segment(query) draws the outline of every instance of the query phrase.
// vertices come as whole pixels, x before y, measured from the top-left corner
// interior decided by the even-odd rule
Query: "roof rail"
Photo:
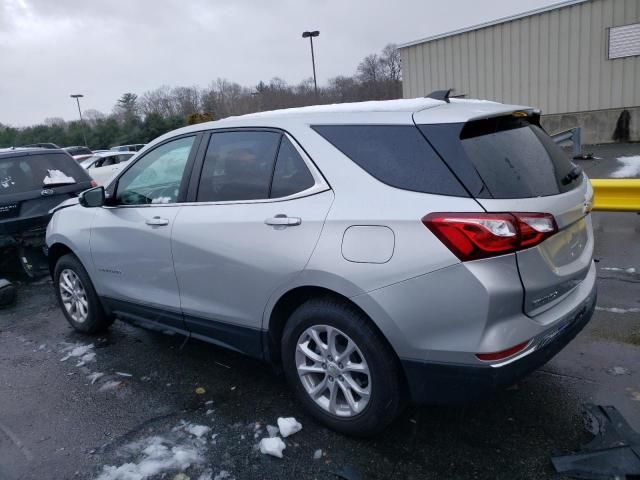
[[[453,89],[450,89],[446,90],[437,90],[432,92],[424,98],[430,98],[438,100],[445,101],[446,103],[450,103],[449,96]]]

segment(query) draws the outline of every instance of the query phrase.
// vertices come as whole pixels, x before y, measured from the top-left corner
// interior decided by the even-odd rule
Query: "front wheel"
[[[284,329],[282,341],[282,362],[285,373],[297,396],[310,413],[331,428],[348,435],[367,436],[379,432],[395,419],[402,407],[402,383],[397,359],[390,347],[373,326],[368,318],[353,306],[328,298],[312,300],[302,305],[293,313]]]
[[[105,331],[113,322],[113,318],[106,315],[88,275],[86,271],[78,259],[73,254],[68,254],[61,257],[56,264],[54,271],[54,284],[57,298],[61,308],[67,320],[75,330],[85,333],[97,333]]]

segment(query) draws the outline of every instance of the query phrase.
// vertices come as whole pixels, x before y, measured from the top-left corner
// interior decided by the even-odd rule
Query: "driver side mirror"
[[[99,186],[94,188],[87,190],[83,192],[79,195],[79,202],[82,206],[87,208],[100,207],[105,205],[105,191],[103,186]]]

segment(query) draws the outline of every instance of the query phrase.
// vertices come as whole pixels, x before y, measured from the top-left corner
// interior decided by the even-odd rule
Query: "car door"
[[[192,202],[184,206],[176,216],[172,239],[172,249],[181,298],[181,305],[187,327],[193,336],[226,346],[257,357],[261,356],[261,323],[265,305],[274,291],[290,282],[304,268],[315,246],[333,198],[333,193],[313,164],[288,136],[278,131],[257,131],[246,130],[211,133],[199,178],[192,179]]]
[[[181,207],[179,202],[184,196],[194,157],[198,137],[191,135],[170,140],[149,151],[128,168],[118,179],[108,204],[97,212],[91,230],[91,252],[97,277],[95,283],[101,295],[113,311],[121,315],[162,323],[179,330],[183,330],[178,289],[172,259],[170,237],[175,219]]]

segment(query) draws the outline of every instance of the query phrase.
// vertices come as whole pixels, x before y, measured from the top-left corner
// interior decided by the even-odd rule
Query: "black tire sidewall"
[[[79,260],[74,255],[68,254],[60,258],[56,264],[53,277],[56,297],[63,313],[70,325],[76,330],[85,333],[97,333],[106,330],[112,322],[107,318],[91,281],[86,271]],[[88,303],[88,315],[86,320],[81,323],[74,321],[67,312],[62,301],[59,284],[61,272],[67,269],[73,271],[79,278],[85,290]]]
[[[282,366],[288,381],[298,398],[313,416],[334,430],[353,436],[370,436],[379,432],[395,419],[401,408],[402,402],[402,392],[397,357],[383,338],[373,327],[370,320],[354,307],[331,299],[327,300],[318,299],[310,301],[302,305],[292,314],[285,327],[282,339]],[[310,398],[299,379],[295,364],[295,353],[299,337],[308,328],[315,325],[328,325],[339,329],[354,341],[364,356],[370,370],[372,390],[370,399],[364,411],[354,417],[346,418],[333,415],[321,408]]]

